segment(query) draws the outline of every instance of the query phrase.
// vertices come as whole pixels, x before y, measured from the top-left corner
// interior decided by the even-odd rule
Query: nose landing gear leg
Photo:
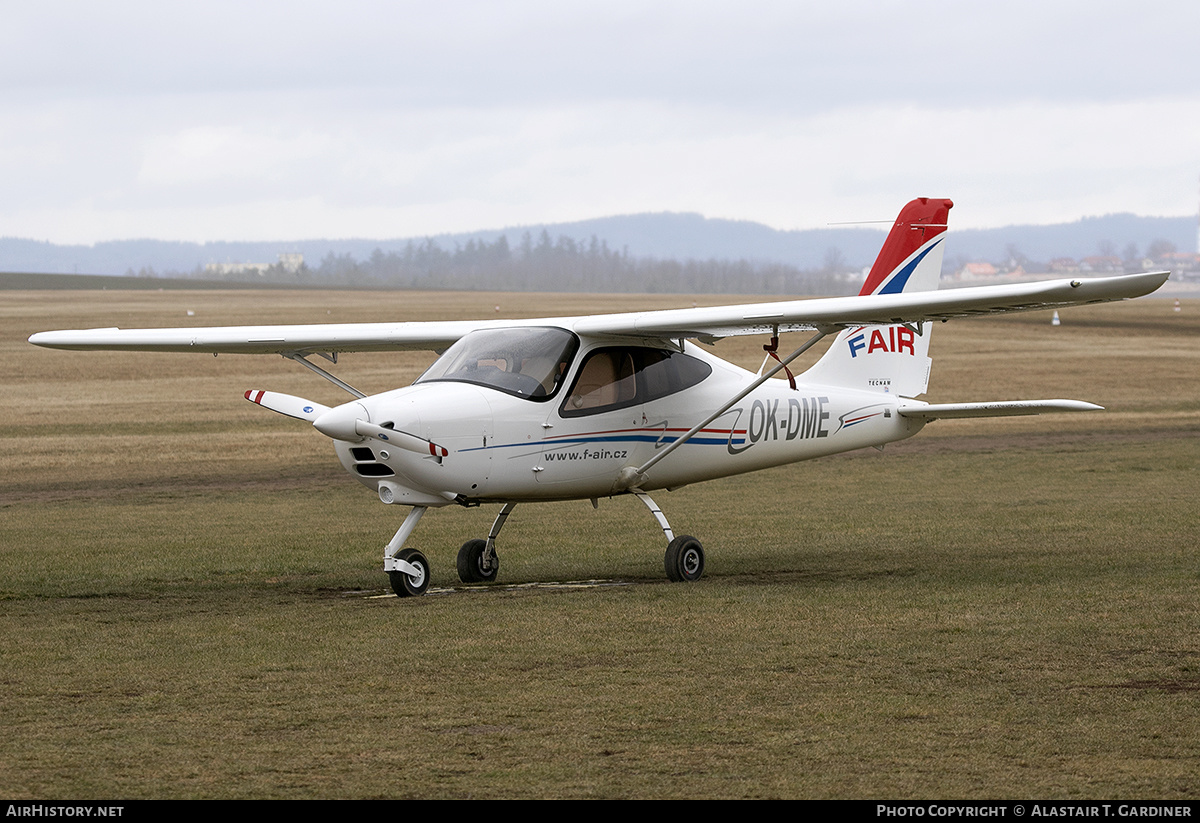
[[[384,558],[384,568],[388,575],[393,591],[400,597],[418,596],[424,594],[430,582],[430,569],[428,561],[420,551],[412,548],[403,548],[404,543],[408,540],[426,510],[425,506],[415,506],[405,520],[385,549]]]

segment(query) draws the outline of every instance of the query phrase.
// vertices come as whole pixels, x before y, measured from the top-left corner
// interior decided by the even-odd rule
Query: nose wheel
[[[401,551],[392,559],[387,572],[392,589],[398,597],[420,596],[427,590],[430,581],[429,564],[425,556],[418,549],[409,548]]]

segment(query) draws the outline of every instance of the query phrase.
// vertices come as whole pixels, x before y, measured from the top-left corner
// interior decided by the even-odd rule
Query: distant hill
[[[705,218],[691,213],[663,213],[607,217],[577,222],[517,227],[431,237],[405,237],[385,240],[367,239],[194,243],[147,240],[124,240],[85,245],[61,245],[26,239],[0,238],[0,271],[33,271],[68,274],[193,273],[214,262],[276,262],[280,253],[301,253],[311,266],[331,255],[366,262],[375,251],[402,253],[408,245],[430,241],[449,252],[474,240],[493,242],[503,235],[511,248],[519,249],[527,234],[533,244],[545,232],[553,241],[563,236],[586,244],[593,236],[613,250],[637,257],[683,260],[745,260],[757,263],[780,263],[806,270],[824,268],[832,259],[852,269],[870,265],[887,231],[883,228],[846,227],[782,232],[754,222]],[[1099,254],[1104,244],[1121,254],[1132,244],[1142,253],[1155,241],[1166,240],[1182,251],[1196,250],[1197,228],[1195,217],[1146,217],[1118,214],[1047,226],[1018,226],[981,230],[950,230],[947,242],[946,265],[949,269],[971,260],[1006,262],[1012,250],[1030,260],[1045,261],[1058,257],[1079,258]]]
[[[1178,251],[1197,252],[1197,217],[1143,217],[1130,214],[1114,214],[1100,217],[1089,217],[1070,223],[1039,226],[1034,225],[1014,226],[996,229],[950,229],[947,235],[947,260],[953,256],[992,262],[1007,261],[1009,245],[1031,260],[1046,261],[1059,257],[1080,258],[1101,254],[1102,244],[1110,244],[1116,254],[1123,255],[1128,246],[1134,245],[1143,256],[1153,242],[1165,240],[1174,245]]]

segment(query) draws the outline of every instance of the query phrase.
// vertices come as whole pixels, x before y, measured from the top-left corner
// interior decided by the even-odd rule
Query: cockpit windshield
[[[547,400],[555,395],[579,346],[578,337],[564,329],[548,327],[529,327],[472,331],[452,345],[416,382],[461,381],[489,387],[519,397],[540,401]]]

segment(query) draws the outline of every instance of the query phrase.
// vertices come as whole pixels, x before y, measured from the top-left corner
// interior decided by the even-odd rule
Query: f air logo
[[[866,329],[846,339],[852,358],[856,358],[864,349],[868,355],[878,351],[898,353],[906,353],[915,357],[915,350],[914,345],[915,333],[912,328],[905,326],[891,326],[886,329],[886,337],[883,328],[874,328],[870,330],[869,337]]]

